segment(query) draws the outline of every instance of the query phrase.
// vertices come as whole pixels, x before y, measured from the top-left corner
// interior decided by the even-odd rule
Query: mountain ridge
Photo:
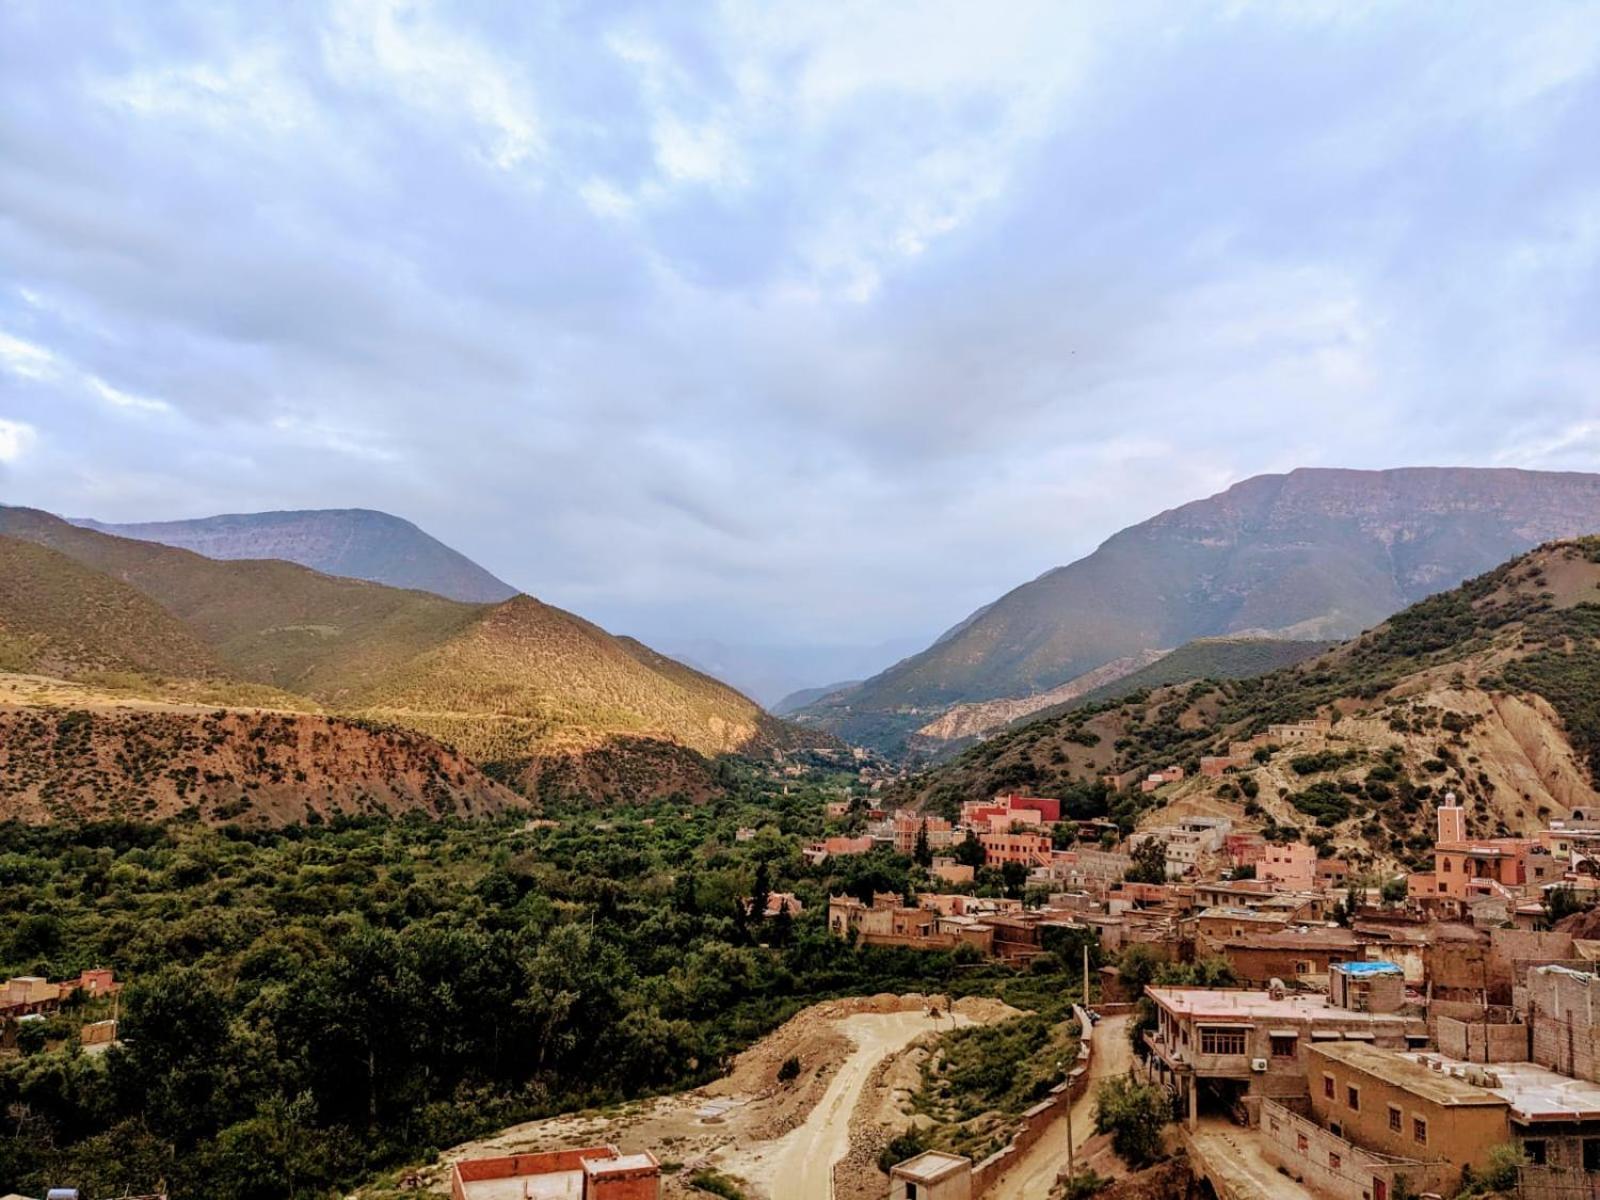
[[[1063,798],[1065,810],[1079,819],[1110,815],[1127,829],[1190,815],[1228,816],[1239,828],[1288,831],[1360,863],[1385,869],[1425,863],[1432,848],[1424,806],[1453,790],[1467,803],[1473,837],[1527,833],[1600,797],[1600,536],[1543,544],[1448,591],[1436,593],[1321,655],[1265,675],[1233,681],[1203,680],[1164,685],[1013,726],[897,788],[887,801],[940,810],[1008,788]],[[1185,778],[1147,795],[1132,785],[1149,771],[1182,766]],[[1272,727],[1309,721],[1303,740],[1277,744]],[[1205,756],[1227,756],[1223,774],[1207,776],[1197,769]]]
[[[1546,541],[1600,530],[1600,475],[1493,468],[1416,467],[1377,471],[1314,468],[1250,477],[1213,496],[1168,510],[1108,537],[1092,554],[1042,574],[974,612],[925,649],[844,694],[827,697],[797,714],[818,727],[886,749],[902,748],[906,734],[929,723],[954,704],[1029,695],[1050,690],[1115,658],[1207,637],[1253,633],[1305,641],[1348,637],[1425,597]]]
[[[410,731],[532,792],[598,780],[611,790],[652,795],[652,767],[662,767],[662,785],[687,795],[708,791],[712,756],[739,753],[770,755],[831,740],[778,721],[736,690],[632,640],[524,595],[482,606],[331,575],[280,560],[214,560],[183,549],[105,534],[34,510],[0,506],[0,562],[8,554],[22,568],[0,584],[0,650],[10,668],[96,683],[108,669],[124,673],[110,690],[124,702],[208,698],[234,690],[244,702]],[[122,644],[131,613],[136,628],[160,632],[151,645],[171,647],[160,659],[136,660]],[[52,625],[47,598],[59,593],[86,598]],[[415,803],[419,784],[398,791],[395,804]],[[589,753],[604,753],[604,764],[587,766],[580,760]],[[456,799],[472,808],[479,793],[470,788]]]
[[[156,522],[111,523],[89,518],[71,518],[72,524],[106,534],[184,549],[218,560],[280,559],[328,574],[430,593],[469,603],[494,603],[512,598],[518,590],[409,521],[377,509],[351,508],[347,509],[278,510]]]

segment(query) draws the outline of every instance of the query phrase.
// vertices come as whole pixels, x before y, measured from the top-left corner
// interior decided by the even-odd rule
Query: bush
[[[712,1169],[707,1168],[694,1171],[688,1176],[687,1181],[694,1188],[721,1197],[725,1200],[745,1200],[743,1191],[728,1177]]]
[[[801,1070],[801,1062],[797,1056],[790,1056],[783,1061],[777,1072],[777,1081],[782,1082],[788,1082],[797,1078]]]

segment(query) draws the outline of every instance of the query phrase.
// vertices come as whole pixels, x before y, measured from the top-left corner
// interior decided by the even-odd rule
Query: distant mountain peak
[[[1377,471],[1312,467],[1248,478],[1211,497],[1176,507],[1112,535],[1090,555],[1023,584],[959,623],[925,650],[870,679],[836,702],[824,697],[802,715],[818,726],[889,750],[955,704],[1043,693],[1117,658],[1205,637],[1246,634],[1309,640],[1347,638],[1416,602],[1547,541],[1600,531],[1600,475],[1493,468],[1413,467]]]
[[[71,523],[108,534],[185,549],[219,560],[276,559],[291,562],[328,574],[427,592],[468,603],[495,603],[516,596],[517,590],[404,518],[374,509],[347,508],[222,514],[188,520],[118,524],[80,517]]]

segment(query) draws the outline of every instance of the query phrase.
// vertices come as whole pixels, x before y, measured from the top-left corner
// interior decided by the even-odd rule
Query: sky
[[[901,654],[1017,584],[1086,553],[1116,530],[1255,474],[1304,466],[1474,465],[1596,470],[1600,446],[1600,5],[1577,3],[1139,3],[434,3],[397,0],[141,4],[0,0],[0,500],[117,522],[284,508],[373,507],[407,517],[529,593],[660,645],[871,646]]]

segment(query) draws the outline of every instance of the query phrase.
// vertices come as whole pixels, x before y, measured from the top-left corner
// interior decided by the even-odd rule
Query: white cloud
[[[299,82],[293,78],[280,51],[273,47],[256,47],[221,63],[201,62],[143,70],[102,78],[91,85],[92,92],[108,105],[120,107],[141,118],[195,121],[223,133],[250,128],[281,136],[290,134],[312,121],[314,106]]]
[[[325,58],[334,75],[347,83],[380,86],[401,103],[442,117],[462,119],[485,138],[479,153],[495,167],[508,171],[538,159],[546,152],[545,136],[526,76],[515,70],[515,60],[501,55],[443,20],[435,20],[431,5],[417,0],[340,0],[324,45]]]
[[[50,351],[0,330],[0,364],[12,374],[24,379],[43,381],[55,378],[59,371],[56,358]]]
[[[31,425],[18,421],[0,418],[0,463],[11,464],[22,458],[37,441],[37,430]]]

